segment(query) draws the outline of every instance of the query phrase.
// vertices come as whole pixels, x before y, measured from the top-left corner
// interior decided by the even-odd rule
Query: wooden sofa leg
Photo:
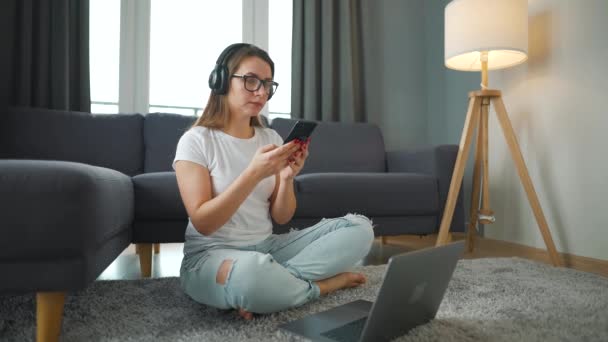
[[[59,341],[65,300],[65,292],[38,292],[36,295],[36,310],[37,328],[36,330],[37,342],[55,341]]]
[[[139,249],[139,254],[140,266],[141,274],[143,278],[147,278],[151,277],[152,265],[152,253],[153,243],[138,243],[137,245]]]
[[[155,243],[154,246],[154,254],[159,254],[160,250],[160,243]]]

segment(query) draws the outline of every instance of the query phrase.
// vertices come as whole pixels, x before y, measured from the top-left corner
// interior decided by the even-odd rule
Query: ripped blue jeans
[[[201,262],[189,269],[182,267],[180,277],[182,288],[195,301],[221,309],[241,308],[254,313],[270,313],[302,305],[320,296],[320,289],[314,281],[325,279],[346,271],[367,255],[371,247],[374,237],[371,221],[363,215],[349,214],[343,217],[324,219],[315,225],[308,228],[279,235],[272,235],[256,245],[244,247],[233,247],[225,246],[211,248],[205,251]],[[218,283],[217,278],[219,268],[225,260],[231,260],[232,264],[224,283]]]

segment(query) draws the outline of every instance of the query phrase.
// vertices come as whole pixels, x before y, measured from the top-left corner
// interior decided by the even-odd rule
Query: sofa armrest
[[[387,172],[403,172],[420,173],[434,175],[438,180],[439,199],[440,211],[439,220],[441,220],[449,189],[453,171],[459,148],[459,145],[438,145],[434,146],[427,146],[397,151],[387,152]],[[461,186],[452,221],[451,231],[464,231],[464,220],[463,191]]]
[[[19,160],[1,159],[0,164],[0,235],[0,259],[28,258],[33,259],[56,257],[83,256],[117,234],[131,227],[133,219],[133,187],[130,177],[111,169],[74,162],[39,160]]]

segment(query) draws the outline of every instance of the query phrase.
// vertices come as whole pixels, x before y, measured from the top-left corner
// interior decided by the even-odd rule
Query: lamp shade
[[[478,71],[482,69],[481,60],[481,52],[488,52],[488,70],[505,68],[522,63],[527,59],[528,47],[528,5],[527,0],[453,0],[445,8],[445,64],[448,68],[466,71]]]

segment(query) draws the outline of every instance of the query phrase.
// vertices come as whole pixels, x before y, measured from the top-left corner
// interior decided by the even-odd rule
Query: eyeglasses
[[[268,80],[260,80],[257,76],[249,75],[242,75],[234,74],[231,76],[243,79],[245,89],[251,92],[254,92],[260,89],[261,86],[264,85],[265,92],[270,96],[271,96],[275,93],[277,88],[279,84],[276,82]]]

